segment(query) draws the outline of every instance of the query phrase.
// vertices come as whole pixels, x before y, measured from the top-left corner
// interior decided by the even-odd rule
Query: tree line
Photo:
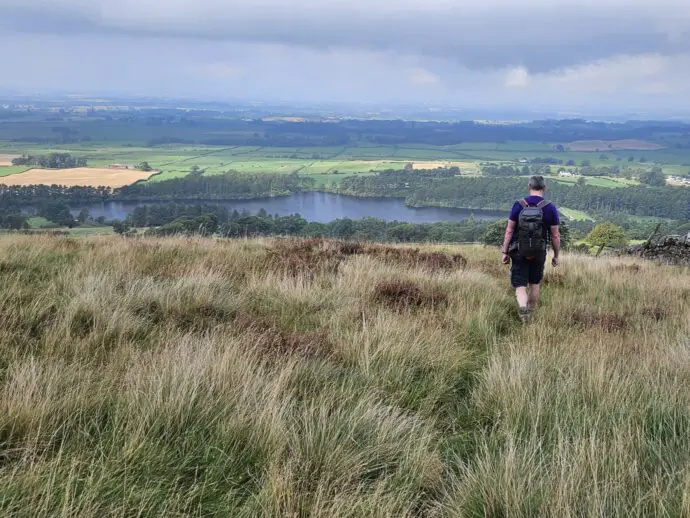
[[[263,209],[256,213],[229,211],[223,207],[201,204],[193,206],[172,203],[137,206],[123,222],[113,222],[117,231],[124,234],[132,228],[149,228],[148,233],[153,235],[202,234],[208,235],[217,234],[223,237],[289,236],[316,237],[368,241],[397,242],[480,242],[489,223],[471,218],[461,222],[442,222],[430,224],[413,224],[396,221],[390,222],[373,218],[366,218],[358,220],[340,219],[327,223],[309,222],[298,214],[287,216],[270,215]]]
[[[29,228],[28,219],[26,216],[15,210],[2,209],[0,212],[0,229],[9,230],[20,230]]]
[[[70,187],[54,185],[8,186],[0,183],[0,206],[18,205],[23,206],[40,204],[47,201],[57,201],[74,204],[114,200],[131,201],[213,200],[253,199],[289,195],[302,190],[311,190],[314,186],[314,180],[309,177],[301,177],[296,174],[253,174],[231,171],[220,175],[209,175],[193,174],[160,182],[139,183],[118,188],[78,186]],[[139,167],[146,167],[145,163]]]
[[[190,175],[159,182],[139,183],[123,187],[117,190],[115,198],[122,200],[161,201],[178,199],[195,200],[227,200],[250,199],[288,195],[303,190],[312,188],[315,181],[311,178],[301,177],[295,173],[287,175],[277,174],[260,174],[242,173],[235,171],[230,171],[221,175]]]
[[[610,167],[606,166],[594,166],[586,165],[570,170],[574,174],[585,177],[617,177],[629,179],[636,178],[643,184],[658,187],[662,187],[666,185],[666,177],[661,167],[656,166],[649,170],[637,168],[614,166]],[[554,173],[554,169],[549,165],[544,165],[533,160],[531,165],[516,166],[504,164],[482,164],[481,169],[483,176],[498,177],[510,177],[536,175],[550,175]]]
[[[14,141],[41,143],[64,143],[89,140],[88,134],[93,133],[95,124],[112,142],[128,142],[133,134],[142,135],[142,141],[152,147],[167,143],[285,147],[324,147],[360,145],[452,145],[464,143],[506,142],[553,143],[552,153],[562,153],[566,151],[568,143],[577,140],[605,140],[638,139],[655,141],[681,148],[690,146],[687,137],[690,126],[679,122],[654,122],[602,123],[583,120],[548,120],[506,125],[483,124],[472,121],[443,122],[437,121],[375,120],[302,121],[265,119],[262,113],[252,110],[246,114],[229,115],[219,110],[171,110],[145,109],[135,113],[131,111],[93,112],[70,121],[69,126],[55,126],[52,122],[73,115],[39,111],[30,114],[25,110],[2,110],[2,118],[16,125]],[[604,144],[601,153],[616,152]],[[44,115],[43,120],[33,120],[38,112]],[[25,121],[14,120],[24,116],[32,118]],[[681,137],[669,143],[669,136]],[[102,118],[98,121],[90,120],[95,117]]]
[[[60,169],[80,167],[86,167],[88,164],[86,158],[80,157],[74,157],[69,153],[56,153],[41,155],[23,155],[12,160],[12,164],[16,166],[27,166],[54,169]]]
[[[444,178],[414,171],[391,174],[383,172],[374,176],[357,176],[344,178],[340,185],[331,187],[332,192],[363,197],[385,197],[404,198],[409,206],[436,206],[499,210],[508,210],[517,198],[524,195],[526,188],[525,178],[514,178],[460,177]],[[548,197],[559,205],[596,214],[618,212],[638,216],[648,216],[673,219],[690,219],[690,189],[635,186],[612,189],[583,185],[564,185],[555,181],[548,183]]]
[[[46,202],[77,206],[114,200],[131,200],[145,202],[184,200],[225,200],[258,198],[284,195],[314,189],[314,180],[296,175],[264,174],[247,174],[232,171],[222,175],[195,175],[159,182],[137,184],[114,190],[108,187],[73,187],[37,185],[31,186],[7,186],[0,184],[0,207],[8,208],[39,207]],[[457,168],[451,168],[422,171],[407,168],[403,170],[388,170],[373,176],[354,176],[344,178],[341,184],[326,189],[336,193],[364,197],[392,197],[405,199],[409,206],[442,206],[481,209],[508,210],[516,198],[523,195],[526,189],[525,178],[457,177]],[[644,233],[650,223],[641,224],[629,216],[652,216],[677,220],[688,220],[690,215],[690,189],[642,186],[611,189],[580,185],[564,185],[557,182],[548,182],[549,198],[561,206],[585,211],[602,219],[615,221],[629,232]],[[587,222],[572,222],[575,229],[590,232],[592,224]],[[154,225],[169,223],[169,219],[158,219]]]
[[[70,187],[37,185],[33,186],[7,186],[0,184],[0,204],[5,207],[13,205],[30,205],[47,201],[60,201],[73,204],[112,200],[147,201],[254,199],[287,195],[315,189],[315,179],[294,174],[254,174],[232,171],[221,175],[190,175],[161,182],[139,183],[113,190],[107,187]],[[508,210],[517,197],[524,194],[526,187],[524,178],[460,177],[454,168],[423,171],[407,169],[385,171],[373,176],[346,176],[340,184],[325,188],[331,192],[362,197],[388,197],[405,199],[409,206],[440,206],[479,209]],[[630,215],[680,219],[690,219],[690,189],[643,186],[634,186],[611,189],[585,185],[565,185],[555,181],[548,184],[549,197],[559,205],[596,214],[620,212]]]
[[[248,237],[281,235],[336,238],[396,242],[475,242],[481,240],[491,244],[501,244],[507,220],[501,219],[495,222],[478,221],[472,218],[461,222],[441,222],[433,224],[412,224],[401,222],[389,222],[368,218],[360,220],[340,220],[325,224],[307,221],[298,215],[280,217],[269,214],[263,209],[254,214],[246,212],[230,211],[225,207],[209,204],[196,204],[159,203],[137,205],[122,222],[116,222],[116,230],[121,234],[132,228],[150,228],[152,233],[160,235],[205,233],[222,235],[228,237]],[[646,239],[656,226],[658,221],[634,219],[618,213],[606,214],[604,219],[622,227],[630,239]],[[594,221],[564,221],[562,226],[563,240],[584,238],[596,226]],[[690,231],[690,221],[668,221],[663,223],[661,232],[669,234],[683,234]],[[487,231],[493,238],[485,238]]]
[[[9,207],[36,206],[46,202],[60,202],[72,204],[81,204],[111,200],[114,193],[112,188],[105,186],[96,187],[82,186],[42,185],[18,186],[7,185],[0,183],[0,206]]]

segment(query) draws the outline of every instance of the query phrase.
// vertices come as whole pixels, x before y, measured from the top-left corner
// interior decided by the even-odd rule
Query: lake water
[[[496,211],[487,211],[472,209],[438,208],[408,208],[402,199],[361,198],[316,192],[307,192],[284,197],[261,199],[214,202],[193,201],[187,202],[176,202],[190,205],[209,204],[223,206],[230,210],[257,212],[263,208],[270,214],[276,214],[283,216],[299,214],[308,221],[312,221],[326,223],[336,219],[359,219],[371,217],[388,221],[400,221],[412,223],[432,223],[444,221],[462,221],[472,216],[478,220],[489,220],[507,217],[507,213]],[[92,218],[103,216],[107,219],[124,219],[137,205],[152,204],[157,202],[109,202],[86,205]],[[85,207],[73,207],[75,214]]]

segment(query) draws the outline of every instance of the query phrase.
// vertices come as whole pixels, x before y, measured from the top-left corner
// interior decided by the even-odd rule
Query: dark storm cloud
[[[632,55],[646,53],[673,54],[687,51],[690,24],[682,0],[649,1],[527,0],[520,1],[486,0],[482,3],[436,0],[352,0],[348,2],[320,0],[254,0],[234,4],[221,0],[6,0],[0,0],[3,15],[0,24],[7,29],[38,33],[73,34],[77,33],[118,34],[146,37],[165,37],[279,44],[320,49],[344,47],[425,55],[450,59],[468,68],[483,69],[524,66],[532,72],[542,72],[623,54]]]

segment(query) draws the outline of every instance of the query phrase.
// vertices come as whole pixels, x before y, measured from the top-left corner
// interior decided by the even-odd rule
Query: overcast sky
[[[3,60],[0,88],[31,91],[52,90],[93,93],[312,101],[412,102],[489,108],[513,106],[529,109],[593,110],[604,107],[627,112],[690,110],[690,0],[137,0],[0,0],[0,42]]]

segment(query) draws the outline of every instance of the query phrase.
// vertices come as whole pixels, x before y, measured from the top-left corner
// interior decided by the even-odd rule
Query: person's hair
[[[546,187],[545,179],[541,175],[537,176],[532,176],[529,181],[529,189],[537,191],[545,191]]]

